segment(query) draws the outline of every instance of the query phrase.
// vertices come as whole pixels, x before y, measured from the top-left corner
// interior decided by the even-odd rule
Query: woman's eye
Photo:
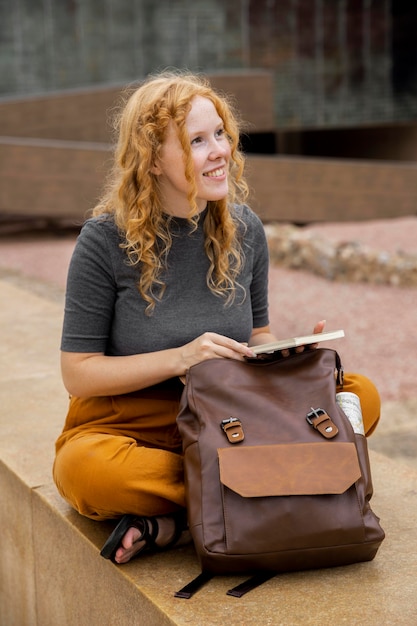
[[[206,140],[205,136],[197,136],[191,140],[191,145],[197,145],[204,142]],[[225,129],[223,128],[219,128],[221,129],[217,129],[214,133],[214,136],[218,139],[224,136],[225,134]]]

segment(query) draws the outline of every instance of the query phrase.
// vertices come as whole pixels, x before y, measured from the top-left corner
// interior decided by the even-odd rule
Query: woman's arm
[[[61,352],[61,361],[62,377],[67,390],[72,396],[83,397],[124,394],[151,386],[173,377],[183,376],[190,367],[202,361],[213,358],[228,358],[242,360],[246,357],[254,357],[249,347],[234,340],[215,333],[208,332],[181,347],[156,352],[118,357],[105,355],[101,353],[83,353]]]
[[[269,325],[264,327],[253,329],[248,345],[251,346],[260,345],[273,342],[277,340],[276,336],[271,333]]]

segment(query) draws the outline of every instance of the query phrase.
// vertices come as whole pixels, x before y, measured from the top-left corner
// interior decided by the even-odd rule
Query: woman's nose
[[[215,159],[226,156],[226,155],[228,151],[228,146],[224,144],[226,143],[222,140],[213,139],[210,146],[209,158],[211,159]]]

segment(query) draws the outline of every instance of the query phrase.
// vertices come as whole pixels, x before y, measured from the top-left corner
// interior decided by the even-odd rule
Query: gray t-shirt
[[[168,256],[168,266],[162,275],[167,288],[161,301],[157,301],[151,317],[145,314],[146,303],[137,289],[140,266],[128,266],[126,252],[120,248],[122,238],[110,214],[90,219],[84,224],[77,241],[69,268],[63,331],[61,347],[62,351],[87,353],[102,352],[108,355],[119,356],[157,351],[183,345],[207,331],[223,334],[241,342],[247,342],[253,329],[268,325],[268,253],[265,233],[260,219],[244,204],[233,209],[243,222],[239,226],[243,235],[244,265],[238,281],[245,291],[238,287],[234,303],[226,307],[224,298],[215,295],[208,288],[206,278],[209,262],[204,250],[203,224],[207,209],[200,216],[198,229],[190,234],[190,225],[186,219],[174,218],[171,223],[172,246]]]

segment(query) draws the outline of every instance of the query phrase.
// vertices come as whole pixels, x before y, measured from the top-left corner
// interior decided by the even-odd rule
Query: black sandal
[[[144,551],[153,552],[164,551],[175,545],[178,541],[182,533],[186,529],[186,525],[183,512],[172,516],[175,524],[174,536],[170,542],[163,546],[159,546],[155,543],[159,533],[159,525],[156,517],[141,517],[129,514],[124,515],[108,538],[100,551],[100,555],[107,559],[111,559],[114,563],[119,564],[114,560],[115,554],[120,545],[123,538],[129,528],[134,527],[142,533],[136,542],[144,541],[144,545],[135,553],[129,561],[138,556]]]

